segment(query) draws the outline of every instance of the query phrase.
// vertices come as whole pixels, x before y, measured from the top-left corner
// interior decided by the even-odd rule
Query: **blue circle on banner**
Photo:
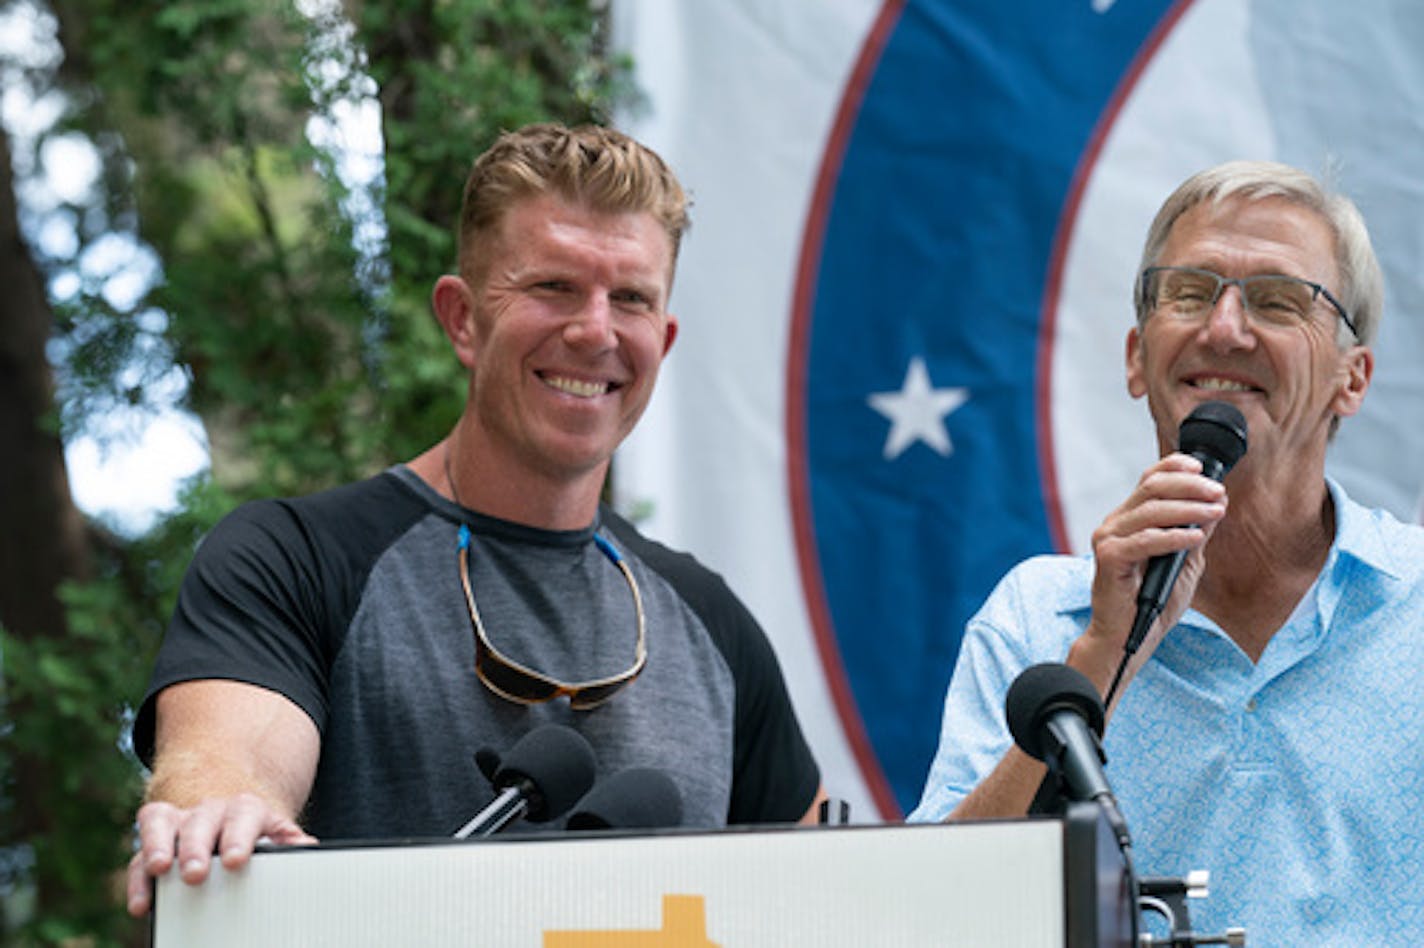
[[[1004,571],[1026,556],[1055,548],[1040,460],[1039,359],[1045,288],[1059,222],[1081,158],[1121,82],[1170,3],[1122,3],[1103,16],[1087,2],[907,3],[895,18],[857,110],[853,89],[842,108],[848,134],[830,144],[823,176],[834,192],[821,195],[824,227],[818,256],[810,227],[803,269],[814,267],[813,290],[798,301],[792,359],[805,365],[789,393],[794,512],[814,626],[831,676],[843,679],[836,701],[875,799],[887,817],[914,807],[936,744],[942,700],[966,622]]]
[[[1355,198],[1371,227],[1386,275],[1386,317],[1376,347],[1377,374],[1363,413],[1343,426],[1327,468],[1359,499],[1409,520],[1421,516],[1424,435],[1399,421],[1424,412],[1424,389],[1415,367],[1424,354],[1424,329],[1401,317],[1424,303],[1409,251],[1424,193],[1413,172],[1424,143],[1410,109],[1424,92],[1424,70],[1407,55],[1409,36],[1424,32],[1424,12],[1384,23],[1323,0],[1026,1],[1014,4],[892,0],[884,5],[846,92],[826,153],[806,230],[793,314],[788,373],[788,450],[793,519],[808,610],[843,727],[882,815],[892,817],[916,804],[939,734],[942,702],[966,623],[1008,568],[1034,553],[1084,551],[1086,534],[1126,493],[1155,452],[1145,408],[1123,392],[1123,340],[1131,321],[1130,287],[1146,226],[1160,201],[1191,172],[1233,157],[1273,158],[1310,170]],[[1291,54],[1324,47],[1339,52],[1331,58]],[[1382,446],[1401,462],[1379,469]],[[1400,55],[1372,54],[1392,42]]]

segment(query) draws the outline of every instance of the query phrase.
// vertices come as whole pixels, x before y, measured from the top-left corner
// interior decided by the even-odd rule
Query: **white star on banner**
[[[915,356],[910,361],[902,387],[898,392],[878,392],[868,396],[869,406],[892,422],[883,451],[885,460],[894,460],[918,439],[939,454],[946,457],[952,453],[953,447],[944,422],[946,416],[961,406],[969,398],[969,390],[964,388],[933,389],[923,357]]]

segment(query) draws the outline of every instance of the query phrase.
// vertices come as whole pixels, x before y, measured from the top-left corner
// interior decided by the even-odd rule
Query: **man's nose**
[[[1250,335],[1251,324],[1242,287],[1235,284],[1225,284],[1208,314],[1205,329],[1209,337],[1214,340],[1235,343]]]
[[[614,340],[612,307],[607,295],[599,293],[590,293],[583,300],[566,327],[565,336],[571,345],[596,346],[611,346]]]

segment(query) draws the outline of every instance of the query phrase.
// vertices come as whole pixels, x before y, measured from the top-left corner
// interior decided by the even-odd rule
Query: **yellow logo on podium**
[[[543,948],[718,948],[717,944],[708,939],[706,931],[705,905],[703,896],[664,895],[662,901],[663,916],[661,930],[588,930],[550,931],[544,933]]]

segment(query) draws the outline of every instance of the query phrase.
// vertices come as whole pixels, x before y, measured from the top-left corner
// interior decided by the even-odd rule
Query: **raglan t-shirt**
[[[658,768],[672,778],[683,798],[683,826],[796,821],[812,803],[820,775],[797,722],[777,661],[763,630],[719,577],[692,558],[651,541],[606,507],[587,530],[547,531],[492,518],[454,505],[401,465],[371,479],[305,497],[247,503],[223,520],[201,544],[187,574],[134,729],[135,746],[144,762],[152,762],[155,697],[166,686],[194,679],[229,679],[257,685],[285,695],[311,718],[321,735],[321,758],[301,823],[324,840],[450,836],[495,797],[473,758],[482,747],[501,752],[541,723],[560,723],[581,732],[595,749],[599,779],[631,766]],[[501,655],[562,681],[585,681],[615,675],[633,665],[638,630],[634,598],[624,575],[593,539],[596,532],[612,544],[632,570],[645,612],[648,660],[642,673],[609,701],[591,710],[571,710],[566,699],[526,706],[495,695],[475,677],[475,632],[460,580],[458,538],[462,524],[472,534],[468,564],[471,589],[488,638]],[[560,829],[559,821],[519,829]]]

